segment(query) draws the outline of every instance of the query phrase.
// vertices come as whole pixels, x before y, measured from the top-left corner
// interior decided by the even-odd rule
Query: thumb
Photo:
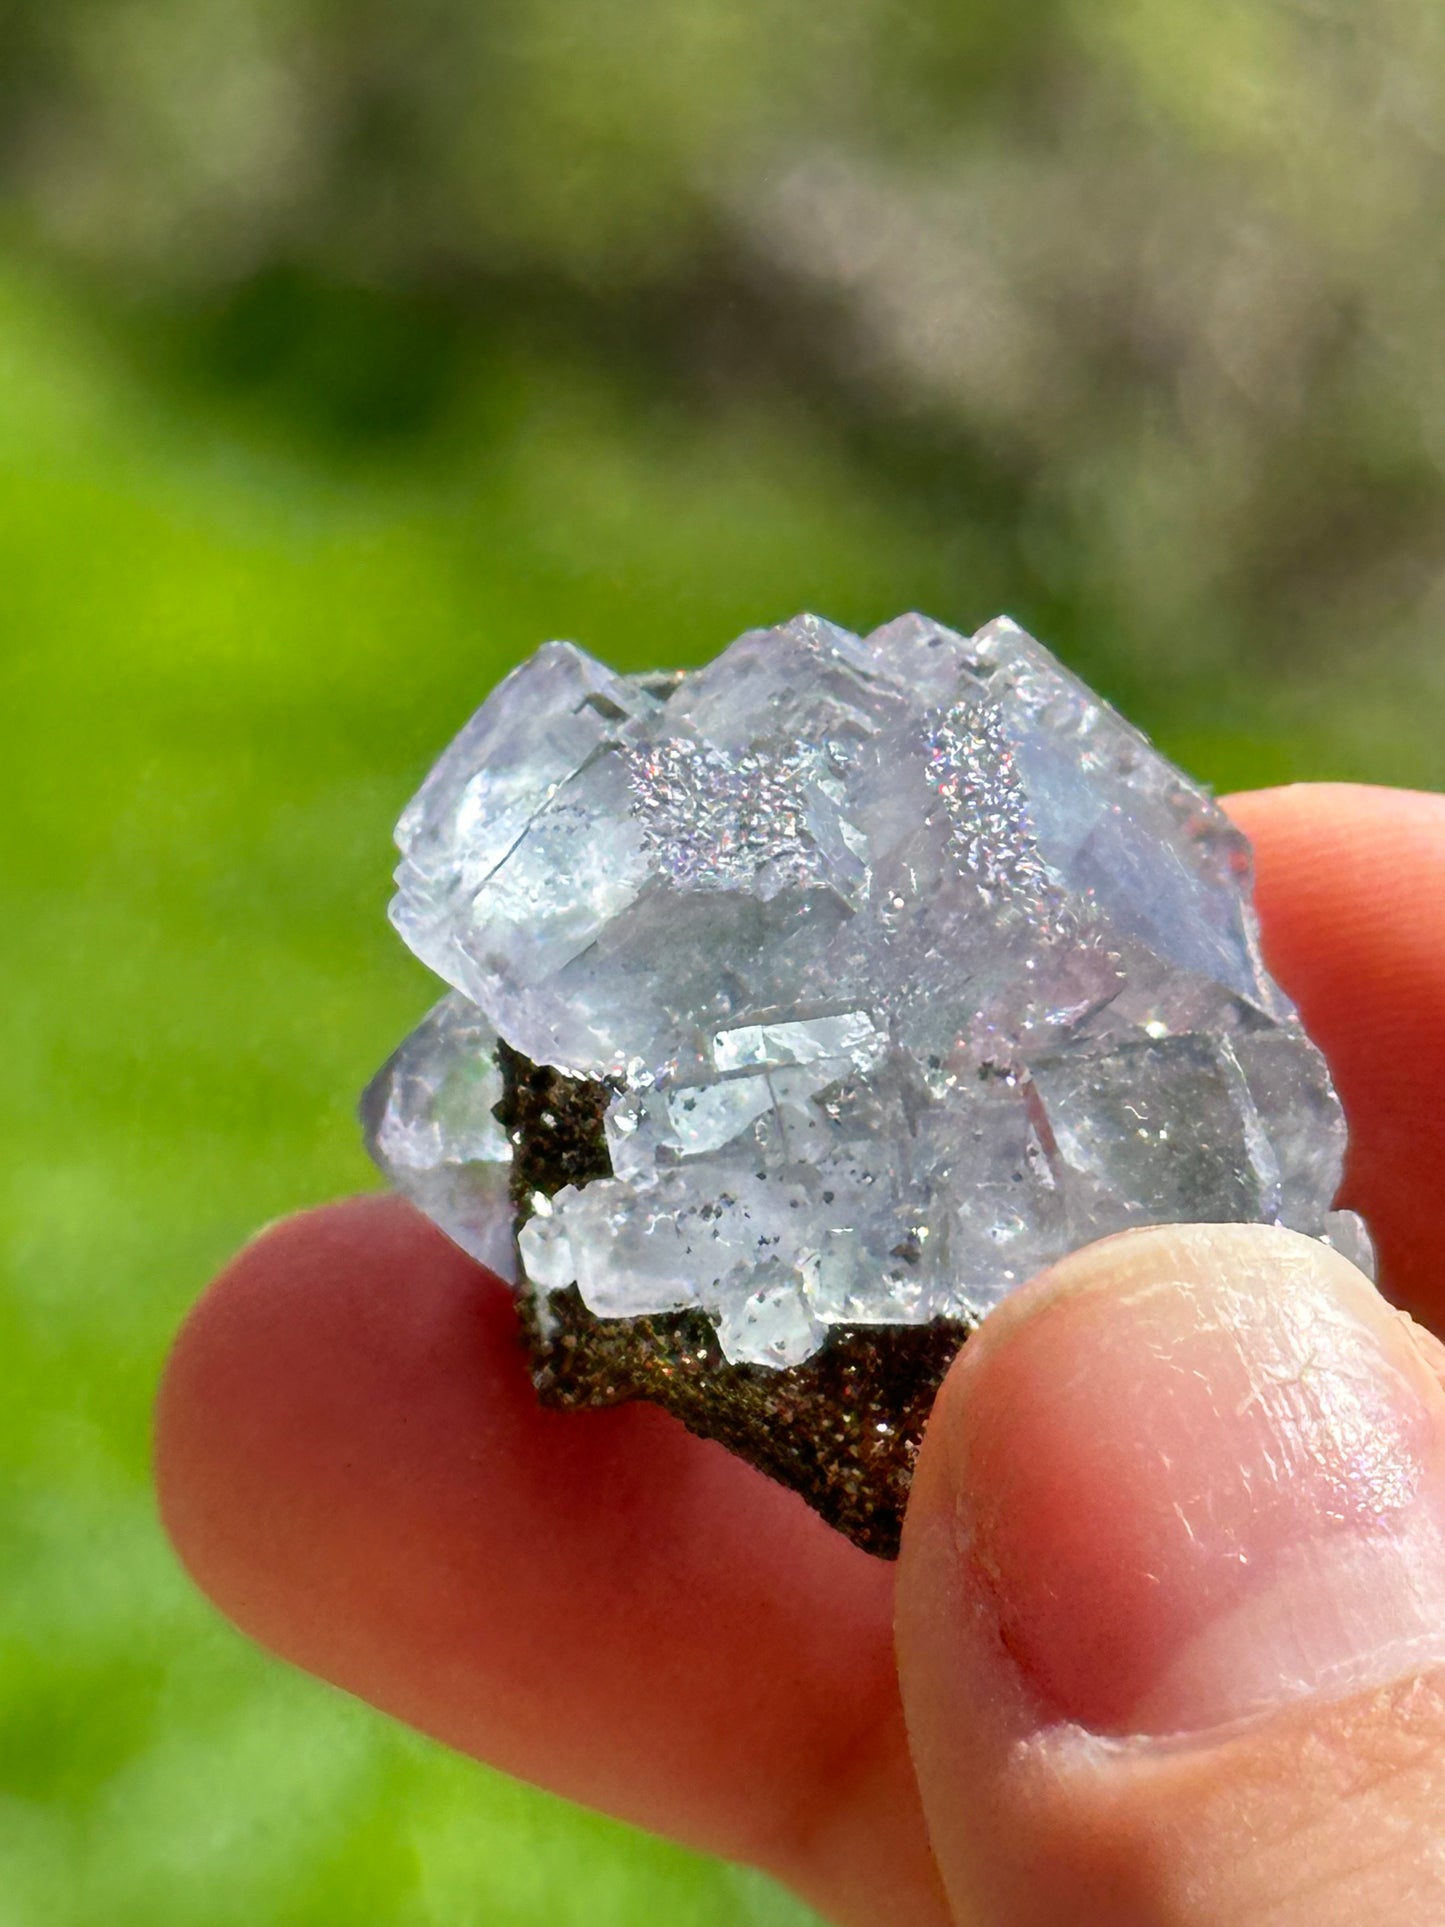
[[[1060,1263],[992,1315],[961,1355],[936,1405],[917,1471],[899,1571],[898,1653],[911,1741],[936,1854],[958,1919],[970,1923],[1367,1923],[1445,1921],[1445,1348],[1386,1304],[1355,1269],[1325,1246],[1268,1226],[1207,1226],[1134,1231]]]

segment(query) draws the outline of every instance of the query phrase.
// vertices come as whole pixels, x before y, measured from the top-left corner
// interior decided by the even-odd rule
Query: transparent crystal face
[[[1018,1282],[1080,1243],[1139,1224],[1191,1220],[1279,1222],[1369,1257],[1359,1221],[1333,1211],[1346,1131],[1323,1061],[1261,962],[1250,900],[1250,850],[1210,798],[1007,618],[967,638],[914,614],[861,639],[811,615],[744,636],[704,669],[675,677],[621,678],[568,644],[548,644],[500,685],[447,751],[401,819],[394,923],[452,990],[377,1076],[363,1104],[369,1148],[382,1169],[462,1246],[510,1276],[516,1260],[495,1231],[512,1148],[498,1120],[497,1039],[536,1063],[609,1084],[604,1133],[612,1174],[539,1203],[519,1235],[520,1288],[545,1296],[574,1284],[591,1312],[612,1318],[702,1308],[728,1359],[781,1369],[812,1357],[833,1327],[976,1319]]]

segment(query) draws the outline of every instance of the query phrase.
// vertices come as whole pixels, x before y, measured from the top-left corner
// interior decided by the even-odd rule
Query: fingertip
[[[905,1708],[934,1848],[960,1911],[1020,1920],[1270,1918],[1295,1889],[1331,1898],[1330,1920],[1385,1917],[1359,1911],[1362,1865],[1375,1892],[1373,1831],[1393,1824],[1407,1854],[1423,1852],[1419,1817],[1438,1796],[1438,1776],[1411,1774],[1422,1734],[1439,1735],[1439,1668],[1445,1659],[1445,1404],[1437,1355],[1337,1252],[1272,1226],[1212,1225],[1134,1231],[1074,1254],[1023,1289],[973,1337],[946,1383],[921,1454],[900,1564],[898,1634]]]
[[[1445,1310],[1439,1272],[1435,1173],[1445,1148],[1440,1097],[1445,1068],[1445,796],[1341,783],[1300,785],[1230,796],[1224,805],[1255,847],[1256,891],[1265,957],[1327,1059],[1350,1126],[1350,1144],[1339,1202],[1365,1216],[1379,1252],[1382,1279],[1395,1300],[1438,1322]]]
[[[1445,795],[1360,784],[1302,783],[1225,798],[1226,811],[1250,839],[1255,857],[1255,894],[1271,963],[1295,995],[1324,995],[1323,986],[1333,982],[1331,951],[1361,945],[1389,974],[1418,962],[1422,942],[1432,963],[1445,913],[1433,884],[1445,866]]]
[[[188,1572],[219,1608],[272,1648],[288,1652],[304,1587],[297,1583],[297,1562],[308,1568],[351,1513],[357,1477],[375,1473],[369,1450],[389,1418],[410,1411],[420,1434],[449,1360],[484,1350],[492,1374],[516,1352],[514,1378],[525,1378],[508,1288],[469,1260],[408,1204],[393,1195],[372,1193],[309,1210],[270,1225],[245,1246],[201,1295],[177,1335],[163,1372],[155,1410],[154,1457],[160,1518]]]
[[[1445,1407],[1433,1360],[1355,1268],[1322,1243],[1267,1225],[1165,1226],[1112,1238],[1060,1262],[982,1329],[938,1416],[947,1472],[922,1486],[920,1506],[949,1509],[956,1557],[1045,1721],[1064,1720],[1101,1734],[1179,1733],[1220,1726],[1294,1697],[1356,1686],[1365,1670],[1400,1668],[1399,1654],[1434,1639],[1445,1659]]]

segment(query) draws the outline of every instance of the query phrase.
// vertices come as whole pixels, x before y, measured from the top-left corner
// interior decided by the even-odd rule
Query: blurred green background
[[[1328,775],[1436,785],[1445,777],[1445,354],[1445,14],[1429,0],[834,1],[822,8],[775,0],[13,0],[0,7],[0,715],[3,719],[4,1272],[0,1319],[0,1927],[582,1926],[801,1922],[772,1889],[462,1764],[247,1649],[191,1594],[158,1536],[147,1479],[149,1404],[168,1336],[208,1272],[261,1221],[371,1180],[356,1143],[352,1095],[431,994],[385,925],[389,825],[434,753],[503,670],[547,636],[570,635],[624,668],[701,659],[743,627],[808,606],[860,627],[914,605],[964,626],[1010,610],[1220,787]]]

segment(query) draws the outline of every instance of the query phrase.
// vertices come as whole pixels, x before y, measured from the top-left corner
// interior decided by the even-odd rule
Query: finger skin
[[[1080,1920],[1094,1927],[1352,1927],[1445,1920],[1445,1688],[1438,1509],[1445,1426],[1438,1343],[1417,1338],[1337,1256],[1266,1226],[1134,1232],[1080,1252],[1016,1294],[959,1358],[942,1390],[919,1461],[900,1564],[897,1633],[904,1698],[933,1842],[962,1919],[1025,1927]],[[1256,1348],[1257,1399],[1237,1400],[1227,1373],[1194,1386],[1202,1346],[1239,1359],[1271,1329],[1295,1335],[1309,1369],[1276,1376],[1276,1344]],[[1113,1720],[1116,1692],[1148,1720],[1161,1704],[1147,1683],[1173,1675],[1169,1720],[1152,1726]],[[1419,1607],[1430,1637],[1394,1640],[1394,1608],[1403,1596]],[[1059,1645],[1096,1645],[1098,1672],[1059,1675]],[[1105,1336],[1092,1358],[1075,1341],[1092,1320]],[[1243,1717],[1233,1687],[1241,1674],[1258,1690]],[[1357,1418],[1386,1415],[1380,1452]],[[1199,1633],[1228,1664],[1197,1666]],[[1389,1408],[1418,1415],[1413,1432],[1389,1424]],[[1244,1519],[1230,1503],[1259,1496],[1258,1515]],[[1058,1645],[1040,1644],[1040,1622],[1064,1629]],[[1309,1670],[1323,1630],[1330,1666]],[[1248,1610],[1287,1597],[1283,1618]],[[1362,1594],[1348,1579],[1364,1571],[1380,1583]],[[1107,1509],[1089,1495],[1108,1472]]]
[[[529,1381],[509,1293],[399,1199],[364,1197],[280,1225],[241,1254],[191,1316],[169,1365],[158,1408],[159,1491],[164,1520],[196,1582],[259,1643],[459,1749],[628,1820],[775,1872],[843,1920],[930,1922],[943,1918],[910,1778],[891,1652],[892,1571],[828,1530],[797,1498],[648,1405],[569,1415],[541,1409]]]
[[[159,1404],[156,1460],[165,1520],[191,1572],[218,1605],[264,1645],[469,1753],[628,1819],[777,1871],[840,1920],[934,1924],[944,1918],[906,1755],[889,1644],[893,1576],[830,1533],[796,1500],[646,1406],[565,1416],[539,1411],[519,1358],[507,1295],[404,1205],[372,1198],[293,1220],[245,1251],[200,1304],[177,1345]],[[1354,1132],[1345,1198],[1370,1215],[1394,1287],[1412,1304],[1440,1307],[1427,1228],[1445,1136],[1434,1100],[1445,1073],[1445,809],[1441,799],[1327,786],[1235,798],[1228,807],[1255,841],[1266,954],[1334,1066]]]
[[[1445,796],[1345,785],[1301,785],[1231,798],[1228,812],[1255,843],[1256,893],[1267,963],[1292,997],[1328,1060],[1350,1124],[1350,1150],[1341,1202],[1363,1213],[1377,1241],[1383,1281],[1390,1295],[1429,1324],[1445,1323],[1445,1272],[1440,1265],[1441,1169],[1445,1151]]]
[[[1314,1710],[1295,1708],[1267,1726],[1204,1748],[1113,1742],[1107,1754],[1073,1736],[1014,1752],[1010,1759],[978,1759],[966,1800],[970,1838],[950,1840],[950,1816],[934,1813],[939,1854],[969,1863],[975,1900],[959,1920],[986,1920],[996,1927],[1054,1927],[1073,1920],[1099,1927],[1300,1927],[1433,1927],[1445,1914],[1445,1676],[1433,1672]],[[944,1524],[931,1517],[909,1544],[916,1584],[939,1625],[956,1626],[965,1603],[950,1592]],[[978,1684],[933,1680],[930,1731],[967,1731],[978,1723]],[[941,1771],[930,1738],[920,1735],[915,1748],[923,1775]],[[989,1841],[987,1871],[974,1841]],[[957,1800],[951,1814],[961,1821],[965,1802]]]

